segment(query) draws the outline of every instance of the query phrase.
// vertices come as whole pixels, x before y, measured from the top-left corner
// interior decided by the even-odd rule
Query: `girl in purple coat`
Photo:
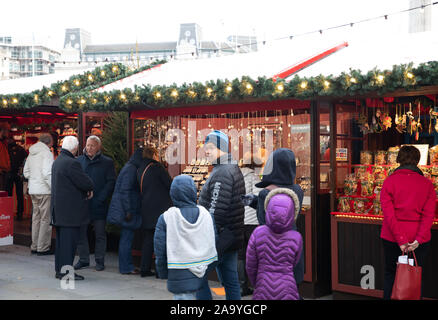
[[[253,300],[299,300],[300,298],[295,279],[293,269],[298,262],[302,252],[303,241],[299,232],[291,230],[300,209],[298,196],[293,190],[286,188],[277,188],[269,192],[265,200],[266,224],[256,228],[250,238],[248,245],[246,259],[246,268],[249,279],[255,288],[253,296]]]

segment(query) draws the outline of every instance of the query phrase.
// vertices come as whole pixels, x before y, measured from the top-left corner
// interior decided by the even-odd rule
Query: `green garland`
[[[350,69],[349,73],[343,73],[338,76],[330,76],[301,77],[297,75],[289,81],[280,80],[275,82],[271,79],[260,77],[256,80],[247,77],[231,80],[213,80],[203,83],[196,82],[191,84],[164,86],[155,86],[145,85],[131,89],[115,90],[108,92],[91,92],[89,87],[69,93],[60,97],[59,107],[68,112],[87,111],[121,111],[128,110],[131,105],[147,105],[155,107],[159,107],[206,103],[215,103],[248,99],[249,98],[274,100],[290,98],[303,99],[311,99],[317,97],[340,97],[357,96],[375,93],[380,95],[400,89],[407,90],[414,90],[423,86],[438,85],[438,61],[431,61],[414,68],[412,63],[393,66],[392,70],[380,70],[376,68],[365,73]]]
[[[39,90],[35,90],[29,93],[21,94],[16,94],[0,95],[0,107],[18,109],[28,109],[48,102],[52,100],[75,92],[90,91],[105,85],[151,68],[159,64],[163,64],[167,61],[161,60],[134,70],[131,70],[121,63],[109,64],[96,68],[92,71],[83,73],[83,74],[71,76],[68,80],[55,82],[49,87],[42,86],[44,87]]]

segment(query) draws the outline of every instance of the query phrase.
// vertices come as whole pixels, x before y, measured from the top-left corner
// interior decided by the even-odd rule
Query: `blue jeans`
[[[119,245],[119,270],[121,274],[133,272],[134,266],[132,260],[132,244],[134,236],[134,231],[129,229],[122,228],[121,231]]]
[[[186,292],[184,293],[174,294],[174,300],[196,300],[196,292]]]
[[[196,297],[199,300],[212,300],[212,296],[210,288],[208,282],[208,275],[211,270],[216,267],[216,271],[218,275],[220,281],[225,288],[226,296],[227,300],[241,300],[240,290],[240,286],[237,269],[238,251],[230,251],[232,252],[227,252],[220,258],[218,262],[210,264],[203,279],[202,285],[199,291],[197,292]]]

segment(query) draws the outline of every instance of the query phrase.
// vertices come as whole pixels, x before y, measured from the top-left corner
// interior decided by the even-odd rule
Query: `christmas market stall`
[[[296,183],[300,184],[305,193],[302,209],[297,224],[304,238],[305,272],[303,290],[306,296],[318,296],[329,292],[329,274],[324,278],[315,276],[316,262],[316,252],[322,256],[322,247],[315,249],[315,234],[313,228],[320,212],[329,212],[329,198],[322,199],[310,188],[316,174],[313,164],[318,144],[315,140],[314,127],[319,125],[319,120],[313,116],[310,100],[292,98],[297,93],[304,93],[306,86],[298,86],[296,81],[287,82],[283,79],[299,70],[347,46],[343,43],[310,55],[306,52],[295,58],[300,62],[291,66],[291,53],[283,53],[282,59],[267,59],[266,55],[243,55],[191,61],[172,61],[156,69],[102,87],[89,94],[85,99],[102,101],[101,107],[118,109],[123,104],[129,112],[128,139],[129,154],[138,146],[151,145],[158,148],[161,160],[165,163],[172,177],[182,173],[191,175],[200,191],[212,169],[203,152],[203,142],[207,134],[215,129],[228,133],[231,141],[231,153],[240,165],[244,165],[244,155],[250,155],[250,159],[259,159],[256,165],[260,171],[269,153],[278,148],[289,148],[295,152],[297,165]],[[141,236],[137,235],[134,241],[134,254],[140,254]],[[326,251],[326,262],[329,269],[329,251]],[[328,126],[323,126],[322,130],[328,131]],[[216,76],[219,80],[208,80]]]
[[[334,298],[383,298],[384,259],[382,241],[380,237],[383,215],[380,203],[380,191],[385,180],[399,165],[396,161],[399,148],[404,145],[414,145],[420,150],[421,156],[419,166],[423,173],[435,186],[438,194],[438,169],[437,164],[438,134],[438,85],[438,62],[420,63],[429,60],[422,51],[411,48],[422,48],[413,42],[410,49],[392,44],[391,50],[370,54],[369,64],[373,63],[389,69],[373,68],[365,75],[358,70],[367,68],[364,61],[354,61],[359,53],[343,51],[298,74],[304,77],[310,77],[321,73],[332,75],[322,78],[330,87],[330,96],[317,98],[319,120],[330,128],[329,132],[320,131],[316,133],[320,137],[321,149],[318,155],[320,166],[320,175],[316,177],[319,189],[330,194],[330,212],[323,213],[327,216],[325,221],[331,228],[324,228],[325,240],[331,242],[331,284]],[[427,299],[438,299],[438,278],[435,271],[438,264],[438,210],[432,228],[431,246],[427,261],[423,268],[423,296]],[[345,71],[345,65],[358,68]],[[395,60],[406,64],[393,65]],[[401,51],[406,56],[404,61],[400,56]]]

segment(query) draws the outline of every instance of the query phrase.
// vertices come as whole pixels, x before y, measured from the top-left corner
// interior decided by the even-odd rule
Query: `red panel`
[[[224,104],[212,105],[206,105],[187,107],[183,107],[165,108],[131,111],[131,118],[133,119],[146,117],[151,118],[159,116],[172,116],[185,115],[208,114],[235,113],[244,112],[272,110],[297,109],[305,109],[310,108],[310,101],[304,100],[289,99],[287,100],[253,102],[248,102]]]

